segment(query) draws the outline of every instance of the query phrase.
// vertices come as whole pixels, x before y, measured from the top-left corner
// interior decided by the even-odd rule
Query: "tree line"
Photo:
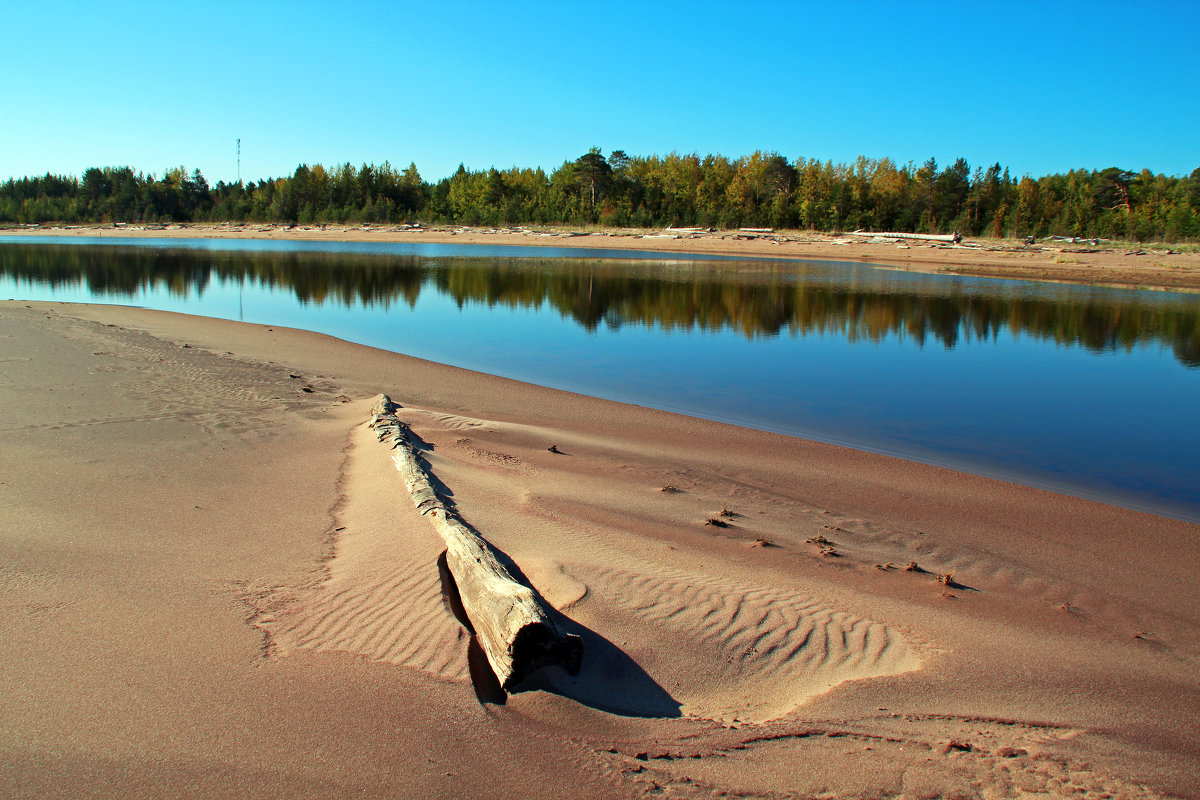
[[[423,179],[414,163],[399,171],[390,164],[299,165],[289,177],[210,185],[200,171],[175,166],[159,176],[125,167],[88,168],[81,178],[51,175],[7,179],[0,187],[0,223],[91,223],[242,222],[318,224],[427,222],[490,226],[517,225],[594,225],[641,228],[698,226],[715,228],[766,227],[828,231],[866,230],[935,233],[959,231],[969,236],[1016,237],[1055,235],[1147,241],[1188,241],[1200,238],[1200,167],[1185,177],[1108,168],[1017,179],[998,163],[973,169],[964,158],[941,168],[933,158],[919,165],[861,156],[849,164],[800,158],[793,162],[776,153],[759,152],[735,159],[717,155],[636,156],[593,149],[549,172],[536,168],[470,170],[461,164],[454,174],[432,183]]]

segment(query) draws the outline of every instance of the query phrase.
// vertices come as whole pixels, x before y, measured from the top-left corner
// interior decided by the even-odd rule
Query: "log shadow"
[[[446,608],[467,631],[472,636],[476,635],[474,629],[467,615],[464,607],[454,578],[448,567],[446,551],[442,551],[437,559],[437,563],[443,602]]]
[[[946,576],[945,578],[938,581],[948,589],[965,591],[978,593],[980,591],[978,588],[967,585],[957,581],[951,576]]]
[[[430,486],[434,491],[437,498],[448,512],[466,524],[459,516],[455,502],[453,490],[438,478],[433,471],[432,467],[424,455],[425,452],[432,452],[432,445],[427,445],[414,434],[410,434],[413,440],[414,454],[416,460]]]
[[[494,673],[476,636],[472,634],[468,643],[468,670],[478,702],[483,705],[505,705],[507,701],[507,694]]]
[[[981,592],[978,588],[967,585],[957,581],[954,578],[953,573],[940,574],[922,567],[914,561],[904,568],[905,571],[923,575],[935,575],[938,584],[945,586],[949,590],[959,590],[973,592]]]
[[[415,452],[433,452],[436,446],[426,441],[410,428],[406,427],[405,432],[406,437]]]
[[[624,652],[606,638],[551,608],[551,619],[562,633],[579,636],[583,646],[583,656],[578,673],[573,676],[559,666],[541,667],[513,689],[514,693],[529,691],[546,691],[602,711],[622,716],[676,718],[681,717],[681,704]],[[477,640],[443,551],[437,560],[443,599],[447,609],[471,636],[468,648],[468,667],[476,697],[481,704],[505,705],[507,697]],[[501,559],[514,578],[531,585],[517,566],[506,555],[500,554]]]
[[[444,551],[438,556],[437,562],[443,601],[447,609],[470,635],[467,652],[468,670],[477,699],[482,704],[504,705],[507,699],[507,695],[493,671],[481,646],[478,641],[472,624],[463,606],[456,583],[448,566],[446,552]]]
[[[579,673],[573,676],[559,667],[546,667],[532,674],[518,687],[516,691],[546,691],[598,710],[620,716],[652,718],[678,718],[682,716],[681,703],[677,700],[626,653],[602,635],[555,611],[554,620],[562,632],[580,636],[583,641],[583,657]]]

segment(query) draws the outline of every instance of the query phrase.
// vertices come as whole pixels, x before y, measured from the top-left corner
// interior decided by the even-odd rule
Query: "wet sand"
[[[0,301],[0,595],[5,645],[0,651],[0,795],[11,797],[717,797],[1200,797],[1200,526],[915,463],[531,386],[296,331],[127,308]],[[431,469],[464,520],[506,553],[585,643],[584,669],[574,678],[551,668],[500,704],[471,679],[469,634],[447,608],[437,564],[442,542],[412,506],[387,451],[365,425],[379,391],[401,403]]]

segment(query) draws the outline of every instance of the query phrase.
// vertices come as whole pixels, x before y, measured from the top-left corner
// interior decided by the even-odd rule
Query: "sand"
[[[318,334],[127,308],[0,301],[0,631],[0,796],[9,797],[1014,797],[1200,797],[1200,526],[900,460],[531,386],[341,342]],[[546,669],[525,690],[500,699],[472,676],[471,638],[444,603],[437,533],[412,507],[386,450],[365,425],[377,393],[388,392],[425,446],[428,465],[463,519],[510,556],[587,647],[579,676]]]
[[[399,242],[631,249],[660,252],[865,262],[910,271],[1181,291],[1200,291],[1200,252],[1177,252],[1166,245],[1046,240],[1030,246],[1010,239],[967,239],[960,245],[912,240],[876,240],[853,236],[790,231],[759,234],[724,231],[692,233],[618,229],[582,231],[563,228],[493,229],[461,227],[355,226],[188,223],[161,226],[121,225],[42,226],[0,229],[0,235],[48,235],[68,237],[101,237],[255,239],[308,241]]]

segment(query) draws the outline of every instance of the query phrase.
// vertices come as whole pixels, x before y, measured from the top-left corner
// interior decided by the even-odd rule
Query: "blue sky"
[[[235,139],[242,139],[241,176],[246,180],[290,174],[299,163],[416,163],[426,180],[447,176],[457,167],[557,166],[594,146],[639,155],[698,152],[738,156],[761,150],[846,163],[860,155],[945,164],[960,156],[976,166],[999,162],[1018,176],[1109,166],[1185,175],[1200,165],[1200,2],[862,2],[858,3],[754,2],[250,2],[61,3],[0,0],[0,178],[47,173],[80,175],[88,166],[128,165],[157,175],[175,164],[200,169],[212,183],[237,177]]]

